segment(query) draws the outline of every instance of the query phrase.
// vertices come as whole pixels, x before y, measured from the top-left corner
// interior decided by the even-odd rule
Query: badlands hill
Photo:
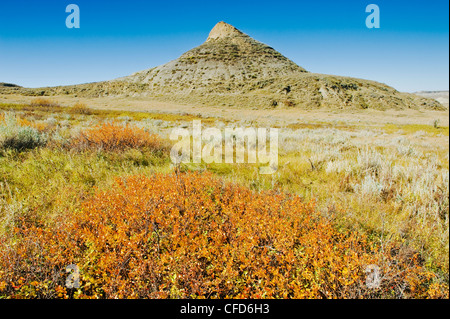
[[[415,92],[414,94],[429,98],[434,99],[441,103],[441,104],[447,108],[449,108],[449,91],[422,91],[418,92]]]
[[[40,96],[69,95],[84,97],[118,96],[123,97],[145,97],[157,100],[180,103],[219,106],[257,107],[264,108],[287,107],[298,107],[306,109],[313,109],[322,107],[333,108],[347,108],[402,109],[411,108],[442,109],[443,107],[438,101],[413,94],[402,93],[382,83],[347,77],[310,73],[269,46],[257,41],[225,22],[219,22],[211,31],[205,43],[185,53],[177,59],[160,66],[132,74],[115,80],[77,85],[32,89],[16,87],[0,88],[0,93],[17,93],[25,95]]]

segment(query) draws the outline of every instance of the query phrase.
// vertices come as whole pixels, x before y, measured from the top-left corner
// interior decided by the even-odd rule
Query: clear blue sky
[[[29,87],[75,84],[113,79],[165,63],[176,58],[186,51],[204,42],[213,26],[222,19],[258,40],[270,45],[301,66],[312,72],[350,76],[379,81],[406,92],[421,90],[449,90],[449,6],[448,1],[439,0],[427,1],[410,0],[290,1],[248,1],[244,0],[212,1],[170,1],[133,0],[123,1],[52,0],[16,0],[0,2],[0,82],[9,82]],[[371,3],[378,4],[381,12],[381,29],[368,29],[365,25],[366,14],[365,7]],[[78,4],[81,12],[81,29],[68,29],[65,25],[67,14],[64,9],[71,3]]]

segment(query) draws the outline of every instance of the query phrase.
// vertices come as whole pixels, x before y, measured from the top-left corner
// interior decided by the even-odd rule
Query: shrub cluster
[[[48,99],[44,98],[35,98],[30,104],[30,106],[35,107],[44,107],[48,108],[55,107],[60,107],[60,105],[56,102],[54,102]]]
[[[78,102],[78,103],[75,104],[68,110],[70,114],[78,114],[87,115],[91,115],[95,112],[89,108],[83,103]]]
[[[39,130],[35,127],[29,126],[24,123],[19,119],[14,116],[9,114],[6,114],[0,118],[0,148],[14,149],[20,151],[28,149],[32,149],[41,146],[45,145],[47,141],[47,135]]]
[[[166,147],[161,138],[155,134],[151,134],[143,129],[126,124],[113,122],[111,123],[103,123],[82,132],[70,142],[69,147],[82,150],[89,149],[108,151],[123,151],[130,148],[147,148],[156,151],[163,151]]]
[[[379,247],[356,233],[342,233],[335,229],[314,211],[314,203],[303,203],[299,197],[282,193],[268,192],[256,193],[244,187],[224,183],[208,174],[178,173],[169,175],[137,176],[118,180],[113,188],[102,192],[85,202],[81,209],[50,227],[28,219],[16,224],[13,237],[0,237],[0,297],[75,298],[369,298],[373,297],[398,298],[448,297],[448,286],[433,283],[433,275],[423,269],[416,254],[403,252],[393,247]],[[65,285],[65,267],[76,263],[80,272],[81,286],[77,289],[68,289]],[[377,265],[381,279],[380,285],[369,289],[367,271],[371,265]]]

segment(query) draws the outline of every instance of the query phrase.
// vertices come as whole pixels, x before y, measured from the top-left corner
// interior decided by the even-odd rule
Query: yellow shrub
[[[45,98],[35,98],[30,104],[31,106],[38,107],[59,107],[59,105],[58,103]]]
[[[78,114],[89,115],[93,114],[93,111],[90,109],[83,103],[77,102],[79,103],[73,104],[75,105],[71,108],[70,108],[69,112],[73,114]]]

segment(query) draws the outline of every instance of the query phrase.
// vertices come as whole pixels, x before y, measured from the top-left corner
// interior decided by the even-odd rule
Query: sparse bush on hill
[[[64,218],[52,228],[28,219],[18,223],[12,237],[0,237],[0,296],[18,298],[24,297],[57,298],[335,298],[401,298],[448,297],[448,286],[434,282],[434,275],[424,270],[418,255],[411,251],[403,251],[393,246],[381,247],[356,233],[338,231],[315,212],[313,203],[305,204],[297,196],[274,192],[256,193],[244,187],[224,183],[209,174],[179,174],[138,176],[118,180],[112,189],[101,192],[84,203],[80,210]],[[65,267],[75,263],[80,269],[80,288],[73,290],[65,288]],[[367,270],[379,267],[381,278],[380,286],[368,288]]]

